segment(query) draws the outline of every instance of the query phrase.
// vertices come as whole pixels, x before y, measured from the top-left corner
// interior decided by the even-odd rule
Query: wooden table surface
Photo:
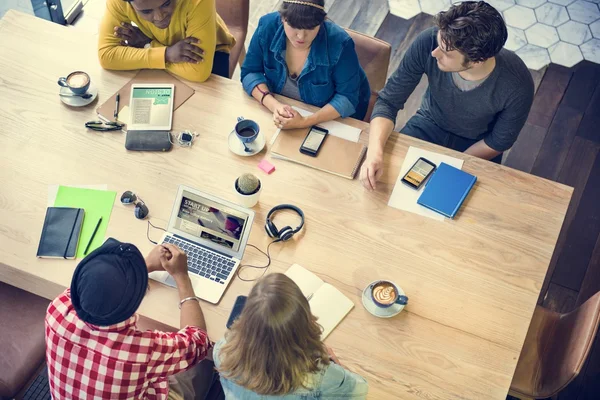
[[[355,308],[326,340],[347,368],[366,377],[370,385],[370,399],[505,399],[571,195],[572,188],[400,135],[392,134],[385,151],[385,172],[377,192],[366,192],[357,179],[352,181],[283,161],[272,160],[278,170],[268,176],[256,168],[266,151],[255,157],[239,157],[228,151],[227,138],[239,115],[256,120],[269,139],[275,132],[270,113],[244,93],[239,82],[213,77],[203,84],[189,84],[197,91],[174,115],[174,130],[191,129],[201,134],[191,149],[176,147],[168,153],[126,152],[123,133],[87,131],[83,124],[95,118],[95,108],[132,78],[136,72],[104,72],[98,64],[95,37],[10,10],[0,22],[0,233],[0,280],[52,299],[68,286],[77,261],[39,259],[35,256],[46,209],[48,184],[104,184],[118,193],[106,235],[136,244],[145,254],[153,247],[146,238],[146,221],[136,220],[131,207],[122,206],[118,200],[121,192],[132,189],[146,201],[153,224],[166,227],[178,185],[185,184],[234,201],[233,182],[241,173],[254,172],[264,184],[249,242],[263,249],[270,242],[263,228],[266,213],[277,204],[290,202],[301,207],[306,215],[306,229],[291,242],[271,246],[274,261],[269,272],[284,271],[293,263],[301,264],[341,290],[354,302]],[[477,184],[456,219],[440,222],[386,206],[409,145],[465,159],[464,170],[478,176]],[[377,319],[362,307],[361,292],[371,282],[380,278],[393,279],[411,298],[404,312],[392,319]],[[86,70],[99,90],[99,99],[88,107],[73,110],[59,101],[57,78],[75,70]],[[177,292],[154,282],[140,309],[140,314],[178,326]],[[248,293],[252,284],[235,278],[218,306],[202,303],[212,340],[222,337],[225,323],[236,296]],[[263,256],[249,247],[242,262],[263,264]],[[368,124],[348,119],[347,123],[365,129],[360,140],[367,141]],[[285,215],[276,223],[296,223],[293,217]],[[245,271],[243,277],[258,276],[258,271]],[[158,240],[161,232],[150,230],[151,236]]]

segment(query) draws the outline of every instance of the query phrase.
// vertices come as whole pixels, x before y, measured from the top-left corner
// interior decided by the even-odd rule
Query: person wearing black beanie
[[[214,379],[212,361],[203,361],[211,347],[199,301],[194,293],[187,270],[187,255],[177,247],[167,244],[156,246],[145,259],[134,244],[123,243],[111,238],[81,261],[75,269],[70,287],[49,305],[45,322],[46,354],[52,399],[117,398],[188,399],[204,398]],[[142,331],[137,328],[138,317],[136,313],[148,289],[148,272],[165,270],[173,276],[179,292],[181,313],[180,330],[176,332]]]

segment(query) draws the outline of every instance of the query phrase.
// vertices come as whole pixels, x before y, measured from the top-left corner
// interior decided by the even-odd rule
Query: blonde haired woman
[[[242,313],[222,340],[215,345],[213,356],[215,364],[220,373],[222,386],[227,399],[263,399],[275,397],[285,399],[365,399],[369,388],[365,379],[344,369],[334,357],[330,360],[327,348],[320,339],[321,329],[315,317],[311,314],[308,302],[296,284],[284,274],[274,273],[263,278],[253,287]]]

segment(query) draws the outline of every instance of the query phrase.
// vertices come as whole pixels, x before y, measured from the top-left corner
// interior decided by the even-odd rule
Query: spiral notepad
[[[329,134],[325,140],[316,158],[299,152],[299,150],[310,128],[304,128],[302,129],[293,129],[280,132],[272,146],[271,153],[274,158],[290,161],[336,175],[349,179],[353,179],[361,164],[367,149],[365,145],[353,142],[330,135]]]

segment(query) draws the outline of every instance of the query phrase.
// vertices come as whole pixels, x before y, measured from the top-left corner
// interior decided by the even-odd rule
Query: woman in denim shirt
[[[320,338],[322,330],[310,310],[308,302],[297,285],[286,274],[272,273],[259,280],[250,293],[242,312],[223,339],[215,344],[213,357],[226,399],[231,400],[277,399],[296,400],[347,399],[365,399],[368,391],[366,379],[343,368],[331,350],[324,345]]]
[[[353,40],[342,28],[329,21],[325,21],[324,0],[284,0],[279,12],[270,13],[262,17],[250,43],[246,57],[241,70],[241,77],[244,90],[260,102],[272,112],[274,122],[279,128],[288,129],[306,127],[341,117],[351,117],[362,120],[366,114],[371,91],[365,73],[359,64]],[[288,105],[283,104],[270,94],[276,93],[322,108],[309,117],[303,117]]]

